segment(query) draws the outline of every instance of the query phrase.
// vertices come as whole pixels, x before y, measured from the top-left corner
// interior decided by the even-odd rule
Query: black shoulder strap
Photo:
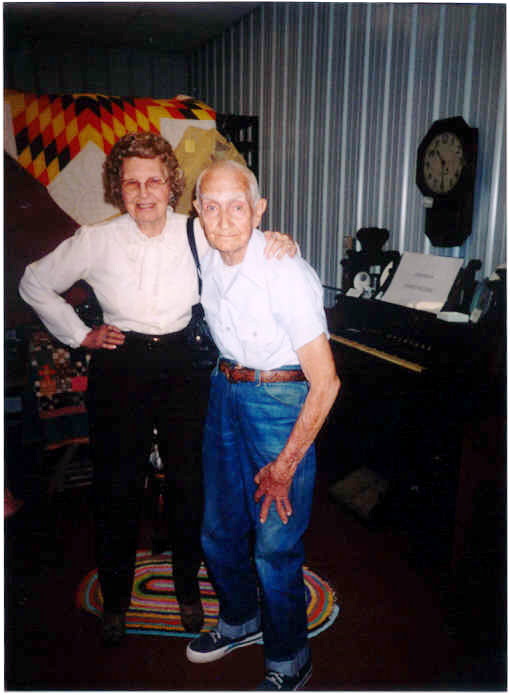
[[[194,218],[188,216],[187,223],[187,234],[188,240],[192,253],[197,269],[198,279],[199,295],[201,295],[202,285],[201,271],[199,259],[195,241],[194,230]]]

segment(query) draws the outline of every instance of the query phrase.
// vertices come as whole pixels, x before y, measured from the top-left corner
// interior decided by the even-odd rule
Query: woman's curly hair
[[[117,141],[104,162],[103,169],[104,198],[106,202],[111,204],[120,209],[123,214],[126,210],[122,196],[121,182],[122,178],[122,167],[124,159],[132,157],[151,159],[158,157],[167,171],[170,185],[169,205],[174,208],[184,188],[184,176],[170,144],[160,135],[149,132],[138,132],[127,134]]]

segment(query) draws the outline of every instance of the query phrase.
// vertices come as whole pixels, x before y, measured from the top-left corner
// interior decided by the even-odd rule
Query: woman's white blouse
[[[191,306],[198,301],[197,273],[186,235],[186,216],[175,213],[169,207],[165,228],[156,238],[144,235],[130,216],[126,214],[102,224],[80,227],[72,237],[64,241],[52,252],[27,267],[20,283],[20,294],[34,309],[50,332],[62,342],[74,348],[79,346],[90,330],[73,309],[60,295],[81,279],[87,281],[92,287],[103,310],[105,323],[114,325],[123,331],[134,331],[150,334],[161,334],[179,331],[187,325],[191,316]],[[199,223],[195,219],[195,237],[200,258],[209,247]]]

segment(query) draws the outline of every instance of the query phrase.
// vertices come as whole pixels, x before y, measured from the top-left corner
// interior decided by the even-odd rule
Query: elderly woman
[[[91,447],[94,461],[94,495],[98,573],[103,597],[103,638],[107,645],[119,644],[125,630],[125,613],[130,605],[145,468],[151,447],[153,428],[157,426],[168,486],[175,589],[185,630],[196,634],[204,623],[197,576],[201,561],[200,532],[202,513],[202,493],[200,455],[201,427],[207,396],[203,375],[193,370],[185,336],[192,305],[199,301],[196,269],[186,236],[186,217],[172,210],[183,189],[183,175],[170,145],[161,136],[146,132],[125,135],[112,149],[104,164],[105,199],[125,213],[105,223],[82,227],[47,256],[27,266],[20,284],[20,293],[55,337],[75,349],[80,346],[93,350],[89,374],[89,407]],[[90,329],[60,295],[80,278],[90,283],[103,310],[104,325]],[[285,235],[268,233],[267,255],[295,249]],[[207,250],[207,242],[197,219],[194,231],[199,255]]]

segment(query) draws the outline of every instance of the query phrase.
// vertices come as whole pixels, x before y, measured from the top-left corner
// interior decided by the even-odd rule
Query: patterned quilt
[[[176,150],[187,128],[215,129],[215,110],[200,101],[184,96],[166,99],[108,97],[100,94],[38,95],[5,89],[4,149],[25,168],[32,176],[44,185],[57,204],[79,224],[92,224],[116,215],[118,211],[103,200],[102,169],[103,162],[116,140],[128,132],[145,131],[160,132]]]
[[[88,368],[90,356],[85,349],[72,350],[56,341],[46,330],[34,330],[30,338],[28,347],[29,369],[28,390],[26,394],[26,402],[33,404],[33,408],[26,408],[27,414],[25,425],[25,440],[42,439],[48,449],[67,443],[86,441],[88,434],[88,420],[85,397],[88,381]],[[28,413],[34,418],[33,422],[29,420]]]

